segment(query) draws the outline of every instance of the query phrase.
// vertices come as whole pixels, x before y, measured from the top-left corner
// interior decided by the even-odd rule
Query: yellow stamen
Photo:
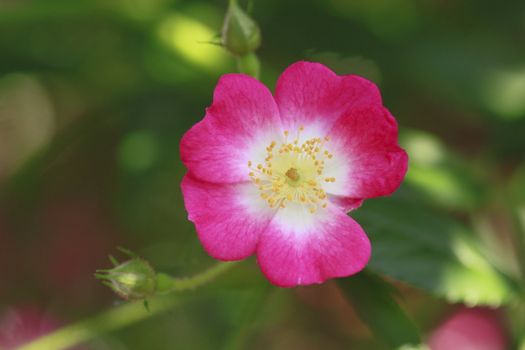
[[[287,202],[302,204],[311,214],[316,213],[318,209],[327,207],[327,195],[323,188],[325,183],[333,183],[337,180],[333,177],[323,177],[326,162],[334,157],[326,147],[329,137],[316,137],[305,140],[301,139],[301,134],[304,130],[304,126],[300,126],[291,141],[287,138],[292,135],[289,130],[284,131],[285,138],[283,142],[272,141],[265,149],[266,153],[264,164],[257,164],[254,169],[252,161],[248,161],[249,175],[252,181],[258,188],[261,193],[261,198],[265,200],[271,208],[286,208]]]

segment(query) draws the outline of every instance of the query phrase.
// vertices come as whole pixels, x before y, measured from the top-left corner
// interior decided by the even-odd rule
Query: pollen
[[[265,149],[264,163],[256,163],[248,160],[248,173],[252,181],[260,191],[260,196],[272,208],[285,208],[290,203],[297,203],[304,207],[309,212],[313,214],[319,210],[327,207],[327,196],[322,184],[335,183],[337,178],[323,176],[327,162],[333,161],[334,155],[327,149],[328,137],[314,137],[306,139],[300,136],[305,127],[300,126],[296,132],[284,131],[284,142],[271,141]]]

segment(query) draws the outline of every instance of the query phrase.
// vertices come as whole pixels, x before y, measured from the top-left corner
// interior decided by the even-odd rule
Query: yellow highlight
[[[502,118],[510,120],[525,117],[525,66],[517,70],[498,71],[491,74],[487,80],[484,89],[484,101],[489,109]]]
[[[462,301],[469,306],[474,306],[478,304],[490,305],[496,307],[508,299],[510,295],[509,287],[505,281],[487,261],[468,238],[458,234],[451,243],[451,246],[455,255],[459,259],[459,264],[450,265],[444,272],[442,279],[442,290],[450,301]]]
[[[189,62],[208,71],[219,71],[225,66],[228,61],[228,56],[221,47],[210,43],[216,36],[216,32],[211,28],[199,21],[190,17],[180,14],[173,14],[169,16],[160,24],[158,33],[163,42],[176,53]]]
[[[443,161],[445,157],[445,151],[440,141],[432,135],[422,132],[413,130],[403,132],[400,136],[400,142],[403,148],[405,148],[410,156],[411,160],[415,161],[422,165],[435,165]]]

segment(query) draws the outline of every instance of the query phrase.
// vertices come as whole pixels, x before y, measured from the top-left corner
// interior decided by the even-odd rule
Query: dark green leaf
[[[393,196],[369,200],[358,210],[352,212],[352,216],[362,225],[372,241],[373,252],[369,267],[374,271],[411,284],[454,302],[464,302],[471,305],[488,305],[497,306],[508,301],[511,294],[511,287],[506,278],[493,267],[479,250],[475,241],[467,228],[459,222],[414,198],[405,187]]]
[[[408,345],[418,345],[421,341],[419,333],[415,325],[393,297],[393,287],[375,275],[366,270],[357,275],[349,278],[337,280],[344,293],[351,301],[357,313],[361,319],[369,328],[378,339],[393,349]]]

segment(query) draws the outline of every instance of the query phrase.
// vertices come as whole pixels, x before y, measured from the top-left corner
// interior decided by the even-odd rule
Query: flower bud
[[[121,297],[126,300],[142,300],[154,295],[157,289],[157,278],[156,273],[149,263],[141,258],[134,256],[133,258],[125,262],[118,264],[112,269],[98,270],[95,276],[100,279],[102,279],[104,284],[110,288]]]
[[[235,55],[243,56],[256,50],[260,46],[261,40],[261,35],[259,27],[253,19],[241,9],[237,3],[237,0],[230,0],[228,10],[224,22],[222,32],[222,43],[226,49]]]

